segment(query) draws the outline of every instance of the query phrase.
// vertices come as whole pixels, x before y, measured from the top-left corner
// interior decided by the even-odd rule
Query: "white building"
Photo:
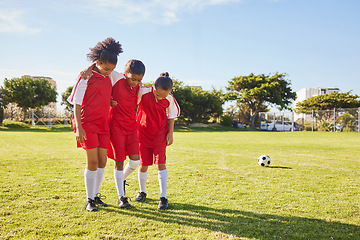
[[[339,88],[303,88],[296,92],[296,94],[297,96],[295,101],[294,102],[293,108],[295,109],[298,102],[301,102],[308,99],[309,98],[316,96],[322,95],[329,94],[332,92],[338,92],[340,91]],[[294,117],[295,122],[298,119],[303,117],[303,114],[295,114]],[[305,117],[305,121],[311,121],[311,116],[306,114]]]

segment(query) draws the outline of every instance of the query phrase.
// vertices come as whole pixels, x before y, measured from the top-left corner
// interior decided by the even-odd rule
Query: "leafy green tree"
[[[253,129],[255,117],[258,113],[268,106],[272,105],[279,108],[280,110],[289,108],[290,103],[296,98],[296,93],[292,91],[289,81],[285,79],[286,73],[275,73],[273,76],[264,74],[256,75],[252,73],[247,76],[234,77],[232,80],[228,81],[229,85],[227,88],[228,92],[225,96],[225,100],[236,100],[239,104],[242,103],[247,106],[250,117],[250,125]]]
[[[193,106],[192,110],[189,115],[190,115],[191,122],[196,123],[206,123],[212,118],[216,118],[221,116],[223,111],[222,106],[224,102],[221,96],[221,91],[217,91],[214,89],[211,91],[206,91],[199,88],[194,88],[193,91],[194,97],[192,102]]]
[[[33,108],[45,106],[51,102],[56,102],[57,93],[55,87],[54,89],[48,80],[44,79],[36,79],[34,80],[28,77],[21,78],[5,79],[4,83],[4,87],[3,91],[9,102],[16,103],[18,107],[22,108],[24,112],[24,122],[25,122],[27,111],[28,109]]]
[[[221,91],[211,90],[213,91],[206,91],[199,88],[194,87],[186,86],[180,81],[173,79],[174,84],[172,93],[175,98],[180,106],[181,110],[181,114],[179,118],[180,122],[203,123],[208,122],[211,117],[215,118],[221,116],[223,110],[222,107],[223,102],[222,95]]]
[[[1,86],[0,91],[0,125],[1,125],[4,119],[4,108],[6,107],[7,103],[7,99],[3,91],[3,89]]]
[[[236,120],[241,123],[244,123],[250,126],[251,120],[250,111],[251,113],[251,111],[249,107],[246,103],[237,102],[235,105],[231,105],[227,110],[226,113],[231,116]],[[265,112],[269,110],[264,106],[260,106],[259,111],[260,112]],[[258,115],[258,114],[255,115],[255,119],[259,116]],[[256,120],[254,123],[255,125],[257,124]]]
[[[321,95],[312,97],[305,100],[296,104],[296,112],[304,112],[314,110],[327,110],[337,108],[356,108],[360,107],[360,103],[359,96],[357,95],[351,95],[351,91],[345,93],[335,92],[328,94]]]
[[[71,87],[68,87],[64,93],[62,93],[62,100],[61,105],[64,105],[66,110],[70,112],[74,111],[73,110],[73,105],[68,102],[67,100],[71,93],[73,89],[73,86],[69,86]]]

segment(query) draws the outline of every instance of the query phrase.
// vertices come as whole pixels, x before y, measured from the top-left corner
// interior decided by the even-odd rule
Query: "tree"
[[[25,122],[27,110],[30,108],[42,107],[52,102],[56,102],[57,93],[55,87],[54,89],[48,80],[42,79],[36,79],[34,80],[28,77],[21,78],[5,79],[4,84],[4,93],[8,100],[8,102],[16,103],[18,107],[22,108],[24,112],[24,118],[23,122]]]
[[[211,117],[216,118],[221,116],[223,111],[222,106],[224,102],[221,97],[222,93],[214,89],[211,91],[206,91],[200,88],[193,88],[193,100],[192,102],[193,106],[192,110],[189,114],[189,119],[191,119],[191,122],[198,123],[207,123]]]
[[[73,105],[68,102],[67,100],[71,93],[73,89],[73,86],[71,86],[66,89],[66,90],[62,95],[62,100],[61,105],[65,105],[65,109],[70,112],[74,111],[73,110]]]
[[[7,99],[5,95],[2,86],[0,89],[0,125],[1,125],[4,119],[4,109],[7,104]]]
[[[357,95],[351,95],[351,91],[345,93],[333,92],[329,94],[320,95],[318,96],[314,96],[296,104],[296,112],[304,112],[314,110],[327,110],[337,108],[356,108],[360,107],[360,100],[358,100],[359,96]]]
[[[222,107],[223,102],[222,95],[221,91],[216,91],[215,89],[211,91],[206,91],[200,88],[192,87],[188,86],[184,86],[182,82],[175,79],[172,80],[174,84],[172,93],[179,105],[181,109],[181,114],[179,120],[184,122],[189,121],[187,122],[198,123],[202,122],[204,123],[208,122],[211,117],[215,118],[221,116],[223,110]]]
[[[242,103],[248,107],[250,118],[250,125],[253,129],[255,117],[260,111],[270,105],[274,105],[280,109],[289,109],[289,105],[296,97],[296,93],[292,91],[289,81],[285,79],[286,73],[275,73],[273,76],[264,74],[258,75],[251,74],[247,76],[234,77],[232,80],[228,81],[229,85],[226,90],[230,91],[225,95],[225,100],[236,100],[239,104]]]

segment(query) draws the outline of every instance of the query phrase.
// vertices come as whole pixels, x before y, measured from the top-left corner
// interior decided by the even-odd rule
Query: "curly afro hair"
[[[87,56],[90,61],[94,62],[98,60],[104,63],[110,63],[116,65],[117,63],[117,56],[121,53],[123,52],[122,48],[120,43],[113,39],[113,38],[110,37],[101,42],[98,42],[94,48],[90,48],[91,51]]]

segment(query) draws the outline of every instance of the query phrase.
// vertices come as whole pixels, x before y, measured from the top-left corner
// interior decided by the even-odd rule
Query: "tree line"
[[[268,111],[271,106],[282,110],[291,109],[291,104],[296,98],[296,93],[292,90],[290,80],[287,79],[286,73],[264,74],[256,75],[252,73],[248,75],[235,77],[228,81],[227,91],[217,90],[206,91],[199,87],[188,86],[176,79],[173,79],[174,85],[172,93],[177,100],[181,108],[181,115],[178,120],[181,124],[196,123],[204,123],[228,116],[231,120],[235,113],[243,116],[244,122],[254,128],[256,116],[261,112]],[[0,87],[0,121],[2,121],[4,110],[8,103],[14,103],[23,110],[25,122],[26,112],[30,109],[45,106],[52,102],[56,102],[57,92],[46,79],[32,79],[28,77],[5,79],[4,83],[4,87]],[[310,110],[318,110],[338,108],[353,108],[360,107],[359,95],[352,95],[351,92],[343,93],[334,92],[334,93],[313,97],[297,104],[296,109],[297,112],[304,112]],[[62,95],[62,103],[68,111],[72,111],[72,107],[66,100],[73,88],[69,87]],[[229,100],[236,103],[224,112],[222,105]]]

